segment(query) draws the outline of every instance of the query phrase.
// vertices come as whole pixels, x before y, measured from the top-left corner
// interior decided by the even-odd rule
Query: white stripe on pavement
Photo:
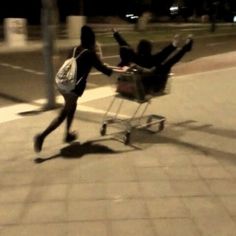
[[[32,102],[32,104],[24,103],[9,106],[1,108],[0,109],[0,123],[2,123],[6,122],[23,118],[19,113],[22,113],[32,111],[37,111],[39,108],[39,106],[46,104],[46,99],[40,99]],[[83,97],[80,98],[79,103],[78,110],[95,112],[98,113],[105,113],[105,110],[102,110],[86,106],[85,103],[107,97],[113,96],[115,93],[115,87],[111,85],[110,86],[106,86],[93,89],[87,89],[84,94]],[[177,76],[177,78],[181,78],[180,80],[178,79],[175,80],[175,83],[181,83],[185,80],[189,80],[198,78],[202,77],[198,75],[205,75],[209,74],[216,73],[219,71],[223,72],[224,71],[229,72],[227,71],[235,70],[235,67],[231,67],[233,68],[229,68],[209,71],[197,73],[191,75],[187,75]],[[63,103],[63,99],[62,96],[58,96],[57,99],[58,103]],[[39,104],[37,105],[31,105],[33,104]]]
[[[10,68],[15,70],[19,70],[23,71],[37,75],[43,75],[46,73],[39,71],[34,70],[26,68],[25,68],[21,66],[11,64],[2,62],[0,62],[0,66],[2,66]]]
[[[31,103],[33,104],[24,103],[18,104],[0,108],[0,123],[3,123],[23,118],[24,117],[19,114],[21,113],[33,111],[37,111],[40,107],[36,105],[31,105],[34,104],[37,104],[41,106],[45,104],[46,104],[46,99],[39,99],[34,101]],[[84,104],[91,101],[101,99],[106,97],[113,96],[115,93],[115,88],[112,86],[103,86],[105,87],[101,87],[93,89],[87,89],[84,93],[83,98],[82,96],[79,100],[79,104]],[[86,107],[88,106],[78,106],[78,110],[84,110],[102,113],[105,111],[92,108]],[[59,95],[56,99],[59,104],[63,104],[63,97]]]
[[[39,108],[35,106],[30,104],[25,103],[21,103],[21,104],[14,105],[1,108],[0,109],[0,123],[3,123],[14,120],[21,118],[24,118],[18,114],[21,112],[26,112],[38,109]]]
[[[106,115],[105,114],[106,111],[102,109],[99,109],[83,105],[79,105],[78,109],[76,110],[80,111],[93,113],[100,114]],[[120,118],[129,118],[131,117],[126,115],[120,114],[117,116]],[[111,116],[115,116],[117,114],[113,112],[111,112],[107,113]]]
[[[23,71],[37,75],[45,75],[45,73],[40,71],[33,70],[28,68],[25,68],[21,66],[11,64],[3,62],[0,62],[0,66],[2,66],[17,70],[19,70]],[[118,58],[120,56],[118,55],[112,55],[110,56],[106,56],[102,58],[104,59]],[[99,75],[102,73],[100,72],[94,72],[90,73],[90,75]]]

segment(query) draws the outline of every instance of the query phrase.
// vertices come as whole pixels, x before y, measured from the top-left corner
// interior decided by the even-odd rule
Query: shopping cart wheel
[[[126,132],[126,134],[124,136],[124,144],[127,145],[130,143],[130,132]]]
[[[159,131],[162,131],[163,130],[165,125],[165,121],[163,119],[159,124]]]
[[[103,123],[101,129],[100,127],[100,132],[101,136],[104,136],[106,133],[107,128],[107,124],[105,123]]]

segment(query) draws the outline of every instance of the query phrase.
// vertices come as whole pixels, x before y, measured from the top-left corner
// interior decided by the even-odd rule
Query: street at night
[[[236,108],[236,26],[233,20],[235,5],[234,0],[170,1],[152,0],[142,1],[132,0],[128,1],[60,0],[15,1],[14,10],[10,10],[13,2],[8,0],[0,10],[2,23],[0,30],[0,236],[176,236],[236,236],[236,130],[235,126]],[[112,73],[110,78],[92,67],[83,96],[79,96],[76,90],[61,93],[55,85],[55,74],[68,56],[68,51],[81,42],[82,53],[88,49],[87,59],[81,53],[77,60],[77,82],[82,80],[84,75],[78,76],[83,66],[99,63],[95,50],[101,46],[102,51],[99,55],[104,63],[115,66],[120,62],[119,47],[113,36],[120,32],[130,44],[122,47],[130,50],[130,45],[138,53],[141,38],[156,52],[167,46],[176,52],[173,56],[184,55],[173,67],[168,75],[164,90],[146,90],[145,83],[146,75],[152,75],[155,83],[162,79],[159,70],[166,72],[168,58],[157,66],[146,67],[133,61],[128,65],[135,67],[125,72],[126,66],[106,70],[107,74]],[[84,14],[87,16],[87,26],[83,27]],[[86,41],[82,36],[86,32],[91,34]],[[178,45],[176,33],[180,35],[180,44]],[[131,9],[128,20],[125,13]],[[79,28],[85,30],[79,37]],[[66,23],[68,15],[70,23]],[[71,118],[73,122],[69,130]]]
[[[42,49],[34,49],[33,51],[26,52],[6,53],[2,52],[0,55],[0,63],[2,76],[0,82],[0,93],[3,95],[0,97],[1,107],[19,101],[33,102],[35,100],[45,98],[45,85],[46,87]],[[236,34],[228,35],[216,35],[218,34],[206,37],[195,35],[195,43],[193,51],[188,55],[178,64],[173,68],[173,72],[177,71],[178,75],[188,74],[200,72],[207,70],[214,70],[210,64],[205,68],[199,68],[193,63],[204,57],[230,52],[236,50],[236,46],[235,42],[236,38]],[[110,85],[115,83],[117,79],[107,77],[94,70],[89,79],[88,88],[93,88],[101,86]],[[104,62],[113,65],[117,65],[119,58],[117,45],[113,43],[108,45],[104,44],[102,47]],[[59,66],[67,56],[68,50],[68,45],[66,48],[62,46],[62,47],[58,49],[59,53],[60,61],[57,65]],[[159,50],[169,42],[156,42],[155,51]],[[221,67],[225,68],[233,66],[234,61],[225,63],[223,57]],[[183,65],[189,64],[190,65],[183,68]]]

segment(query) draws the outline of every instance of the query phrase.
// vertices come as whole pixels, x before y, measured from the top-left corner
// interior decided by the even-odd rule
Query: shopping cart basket
[[[162,131],[164,128],[166,118],[162,116],[153,114],[145,115],[145,113],[153,97],[161,96],[165,95],[169,93],[169,88],[170,84],[169,79],[164,89],[163,90],[156,92],[147,93],[143,85],[142,80],[142,75],[135,69],[133,69],[128,71],[118,78],[116,92],[104,115],[101,126],[100,130],[100,134],[103,136],[107,134],[108,126],[113,125],[118,125],[121,130],[122,135],[122,139],[125,145],[130,144],[131,134],[134,129],[146,129],[152,132]],[[125,101],[128,101],[136,103],[136,108],[131,116],[122,118],[122,116],[120,113],[123,105]]]

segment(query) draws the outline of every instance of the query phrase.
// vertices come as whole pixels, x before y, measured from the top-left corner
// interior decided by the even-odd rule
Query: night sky
[[[130,11],[132,11],[137,14],[140,14],[143,10],[147,9],[144,2],[152,2],[151,10],[158,15],[164,14],[163,15],[167,14],[168,9],[171,4],[177,0],[110,0],[56,0],[59,11],[60,21],[65,23],[66,16],[71,15],[81,15],[81,9],[83,9],[82,14],[88,16],[98,16],[121,15]],[[40,24],[41,6],[41,0],[1,0],[0,15],[0,21],[2,22],[4,18],[11,17],[20,17],[27,18],[29,24]],[[182,0],[191,8],[195,8],[195,12],[201,14],[203,11],[204,2],[209,2],[214,0]],[[224,3],[228,2],[231,7],[235,9],[234,11],[236,12],[236,0],[220,0],[221,4],[220,9],[223,9]],[[79,5],[82,1],[83,6]]]
[[[5,18],[17,17],[21,17],[29,19],[33,23],[39,21],[40,18],[41,0],[1,0],[1,5],[0,12],[1,20]]]
[[[64,21],[67,15],[80,15],[82,7],[83,9],[83,14],[88,15],[86,16],[102,15],[106,16],[111,15],[118,15],[130,10],[134,10],[136,12],[141,10],[139,9],[144,7],[139,4],[143,1],[137,0],[117,0],[119,1],[110,0],[57,0],[57,5],[60,13],[60,17],[61,21]],[[0,16],[0,20],[9,17],[22,17],[27,18],[29,22],[33,24],[35,23],[39,23],[40,19],[41,11],[41,0],[1,0]],[[80,6],[80,2],[83,2],[83,6]]]

